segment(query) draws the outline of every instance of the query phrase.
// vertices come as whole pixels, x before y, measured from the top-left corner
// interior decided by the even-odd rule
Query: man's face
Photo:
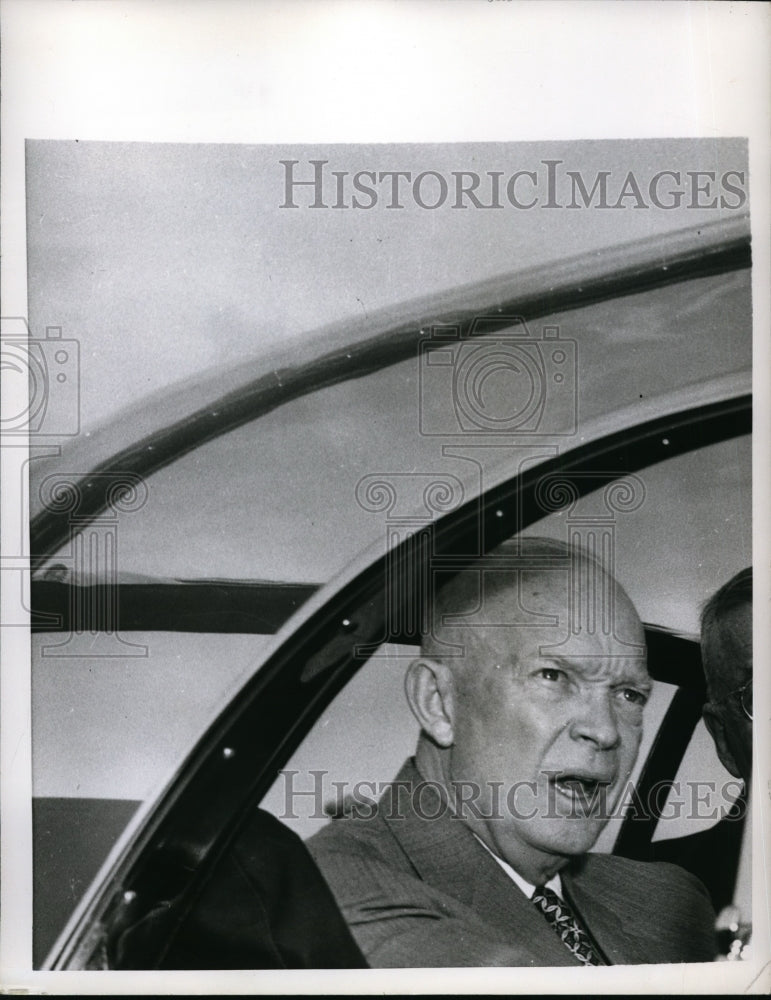
[[[752,678],[752,606],[747,603],[731,610],[717,628],[713,640],[703,648],[703,658],[709,691],[710,703],[705,709],[705,720],[713,734],[720,759],[731,773],[748,781],[750,777],[752,757],[752,723],[742,707],[741,697],[738,693]]]
[[[491,628],[473,637],[465,666],[458,675],[451,771],[453,781],[468,781],[481,790],[479,814],[470,824],[488,845],[527,878],[534,865],[552,856],[556,867],[568,856],[582,854],[593,845],[625,786],[637,756],[642,731],[643,711],[651,686],[642,648],[644,634],[634,611],[625,600],[617,609],[615,636],[584,632],[565,641],[564,615],[558,628]],[[544,611],[554,611],[563,603],[554,593],[544,595]]]

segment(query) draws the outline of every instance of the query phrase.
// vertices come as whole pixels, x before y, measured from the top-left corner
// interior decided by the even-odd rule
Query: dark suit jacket
[[[701,832],[673,839],[654,841],[649,848],[649,860],[677,864],[697,877],[709,892],[714,909],[717,913],[733,901],[742,846],[742,840],[746,817],[746,799],[740,799],[717,824]]]
[[[333,821],[307,842],[369,964],[376,967],[535,966],[570,966],[578,963],[553,929],[462,822],[446,814],[428,822],[412,811],[410,794],[398,793],[398,783],[420,784],[422,779],[410,761],[381,799],[372,818],[342,818]],[[673,865],[641,863],[607,855],[587,854],[561,873],[564,887],[582,919],[611,964],[629,964],[709,961],[714,958],[714,914],[704,889],[697,879]],[[419,804],[423,816],[441,812],[441,801],[434,787],[426,784]]]

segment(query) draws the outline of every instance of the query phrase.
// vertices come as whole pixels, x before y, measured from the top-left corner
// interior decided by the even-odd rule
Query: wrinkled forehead
[[[434,621],[440,632],[479,650],[485,648],[503,657],[508,650],[533,652],[538,646],[547,645],[569,635],[578,655],[623,655],[629,652],[627,646],[639,647],[643,640],[642,626],[631,602],[621,587],[607,574],[557,571],[491,572],[467,573],[441,596]]]
[[[583,629],[573,630],[568,622],[568,627],[524,628],[520,626],[479,632],[469,645],[475,662],[510,666],[516,670],[554,665],[591,679],[635,678],[640,681],[648,679],[646,646],[642,629],[615,629],[612,622],[606,632],[600,628],[590,631]]]

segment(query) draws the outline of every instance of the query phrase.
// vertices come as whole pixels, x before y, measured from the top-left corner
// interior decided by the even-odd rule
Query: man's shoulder
[[[581,876],[632,879],[643,883],[672,881],[676,883],[700,884],[696,878],[679,866],[671,863],[658,861],[639,861],[619,855],[589,852],[581,858]]]
[[[583,884],[608,893],[609,897],[624,900],[639,908],[660,910],[665,903],[680,907],[689,903],[700,905],[708,900],[708,894],[702,883],[693,875],[675,864],[655,861],[639,861],[615,855],[589,853],[582,858],[575,877]]]
[[[374,811],[371,815],[365,817],[352,814],[342,814],[333,818],[307,840],[306,844],[313,854],[334,853],[340,851],[365,856],[382,853],[387,847],[390,840],[386,826],[381,815]]]
[[[339,804],[339,809],[335,817],[306,842],[316,849],[331,850],[342,848],[347,850],[367,852],[382,841],[388,844],[394,839],[388,829],[393,821],[401,823],[414,817],[414,802],[416,790],[426,783],[417,770],[413,760],[409,759],[404,764],[394,779],[380,786],[378,800],[362,793],[351,795]]]
[[[710,961],[714,956],[714,913],[706,890],[694,876],[675,865],[655,862],[641,862],[618,856],[589,853],[574,863],[566,877],[567,890],[595,933],[607,934],[610,941],[620,935],[626,941],[623,954],[634,954],[637,963],[659,962]]]
[[[323,869],[337,860],[384,863],[393,867],[410,867],[397,839],[390,830],[386,811],[381,805],[361,808],[349,804],[345,811],[329,822],[306,841],[309,851]]]

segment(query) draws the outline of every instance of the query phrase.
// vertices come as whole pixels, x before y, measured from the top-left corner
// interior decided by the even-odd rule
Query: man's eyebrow
[[[587,668],[587,659],[582,658],[574,659],[557,655],[547,655],[542,658],[558,666],[574,672],[586,673],[590,672]],[[646,672],[645,676],[639,678],[628,675],[619,677],[614,679],[614,683],[622,684],[626,683],[650,690],[654,687],[652,679]],[[606,662],[611,657],[604,657],[602,662]]]

